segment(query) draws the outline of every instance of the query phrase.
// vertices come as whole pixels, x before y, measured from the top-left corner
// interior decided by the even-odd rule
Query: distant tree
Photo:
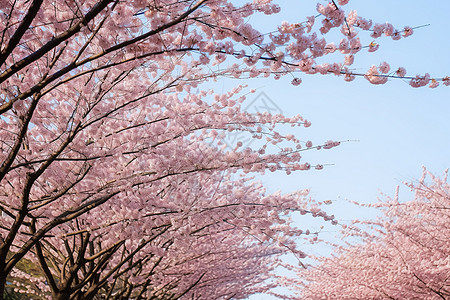
[[[0,294],[4,294],[7,283],[18,291],[56,299],[145,299],[206,298],[240,298],[272,287],[266,279],[279,262],[279,256],[289,251],[300,258],[306,255],[295,248],[295,238],[302,234],[300,230],[290,227],[283,214],[295,211],[333,220],[306,200],[303,192],[286,195],[268,195],[243,174],[278,170],[291,171],[322,167],[301,161],[300,151],[313,148],[310,142],[277,131],[280,124],[308,127],[311,123],[299,116],[288,117],[266,113],[252,114],[243,111],[241,105],[247,91],[242,85],[225,94],[199,89],[201,83],[223,76],[242,78],[292,75],[294,86],[302,83],[293,73],[341,75],[348,81],[360,74],[375,84],[386,82],[388,77],[410,78],[413,86],[449,84],[448,78],[430,80],[430,76],[406,77],[404,69],[391,72],[387,63],[371,68],[367,74],[352,73],[348,68],[356,54],[365,48],[376,50],[377,44],[361,45],[356,29],[367,31],[375,38],[385,35],[395,39],[412,34],[412,28],[396,30],[389,24],[375,24],[341,8],[348,1],[333,1],[317,7],[319,15],[295,24],[284,23],[268,35],[259,32],[247,21],[252,14],[259,12],[269,15],[279,12],[280,7],[266,0],[239,4],[223,0],[169,1],[164,0],[138,1],[101,0],[95,1],[8,0],[0,2],[0,207],[3,217],[0,221]],[[239,143],[227,149],[220,140],[226,132],[246,132],[256,139],[263,139],[260,148],[245,148]],[[335,45],[324,38],[331,28],[341,28],[342,39]],[[336,61],[319,64],[314,59],[336,52],[346,55]],[[329,141],[319,147],[327,149],[337,146],[340,142]],[[24,261],[34,270],[30,274],[24,270]]]
[[[348,228],[346,235],[360,240],[338,248],[333,256],[320,258],[320,264],[299,273],[303,283],[299,288],[302,299],[450,299],[450,186],[447,182],[447,173],[443,179],[436,178],[430,175],[433,181],[430,185],[425,182],[425,174],[417,186],[409,185],[415,192],[414,201],[398,202],[398,195],[393,199],[373,205],[384,212],[384,216],[375,221],[366,221]]]

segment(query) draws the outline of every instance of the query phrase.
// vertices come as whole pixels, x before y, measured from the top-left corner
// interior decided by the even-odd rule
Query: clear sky
[[[302,75],[303,83],[297,87],[291,85],[289,76],[278,81],[270,79],[260,79],[247,82],[250,86],[258,88],[258,92],[262,91],[278,105],[285,115],[301,114],[312,122],[312,127],[296,129],[295,133],[299,138],[319,143],[328,140],[359,140],[359,142],[349,142],[331,150],[323,150],[305,154],[304,158],[312,163],[335,164],[320,171],[297,172],[288,176],[281,173],[269,174],[261,179],[270,191],[280,190],[284,192],[307,188],[311,189],[311,195],[319,201],[332,199],[334,203],[328,207],[340,219],[347,220],[360,217],[361,211],[356,208],[350,209],[343,199],[355,200],[362,203],[375,202],[381,191],[393,196],[396,185],[420,178],[422,173],[422,166],[439,175],[450,166],[450,87],[441,86],[435,89],[425,88],[414,89],[402,80],[390,80],[385,85],[373,86],[361,77],[349,83],[334,75],[324,76],[316,75],[312,76]],[[382,0],[352,0],[344,8],[357,10],[358,14],[375,22],[390,21],[397,29],[407,25],[412,27],[427,24],[431,25],[416,30],[412,36],[395,42],[388,38],[379,38],[380,49],[374,53],[357,53],[353,67],[363,72],[373,64],[378,65],[383,61],[388,62],[394,70],[401,66],[405,67],[408,75],[430,73],[432,77],[444,77],[450,74],[450,38],[448,22],[450,18],[450,1]],[[282,11],[278,17],[254,18],[250,21],[269,31],[281,21],[301,22],[307,16],[316,14],[315,7],[317,1],[279,1]],[[409,200],[412,196],[405,187],[400,189],[400,200]],[[373,40],[363,32],[361,36],[363,44],[368,44]],[[259,295],[250,299],[269,299]]]

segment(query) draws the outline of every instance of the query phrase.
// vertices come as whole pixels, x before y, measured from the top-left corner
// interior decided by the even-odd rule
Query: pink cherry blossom
[[[380,72],[385,74],[389,72],[390,71],[390,67],[388,63],[387,62],[383,62],[379,65],[378,69]]]
[[[301,84],[302,80],[299,78],[295,78],[292,80],[292,84],[295,86],[297,86]]]
[[[406,37],[411,36],[414,32],[414,31],[411,27],[407,26],[405,26],[403,32],[403,36]]]
[[[404,77],[406,74],[406,69],[402,67],[399,67],[396,72],[396,75],[400,77]]]
[[[379,49],[379,44],[375,43],[376,42],[371,42],[369,45],[369,49],[368,51],[370,52],[374,52]]]
[[[410,80],[410,85],[415,88],[425,86],[430,82],[430,74],[426,73],[426,74],[422,76],[420,75],[416,75],[416,77]]]
[[[398,189],[395,197],[370,205],[384,214],[376,220],[356,221],[352,225],[344,227],[343,236],[347,243],[337,247],[332,257],[315,257],[320,262],[315,267],[298,271],[299,279],[297,289],[299,293],[298,299],[423,299],[447,299],[450,295],[450,286],[448,280],[450,273],[450,230],[448,223],[450,216],[448,208],[450,187],[446,181],[447,173],[442,179],[426,173],[418,184],[406,184],[415,191],[415,199],[407,201],[399,201]],[[427,183],[426,176],[430,177],[431,183]]]
[[[435,79],[432,79],[430,84],[429,85],[430,88],[435,88],[439,86],[439,82]]]
[[[330,141],[327,141],[323,147],[325,149],[330,149],[332,148],[340,145],[340,142],[338,141],[334,141],[328,140]]]
[[[365,78],[370,82],[373,84],[383,84],[387,82],[388,77],[384,76],[383,76],[378,72],[378,68],[376,66],[372,66],[369,70],[365,75]]]
[[[448,76],[444,78],[443,77],[443,81],[442,79],[444,85],[449,86],[450,84],[450,77]]]
[[[346,55],[344,59],[344,65],[352,65],[354,61],[354,55]]]

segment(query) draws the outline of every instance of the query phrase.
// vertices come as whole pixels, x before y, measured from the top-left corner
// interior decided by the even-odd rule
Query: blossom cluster
[[[415,198],[409,201],[401,202],[398,195],[398,188],[395,198],[369,205],[383,212],[383,216],[375,220],[364,221],[356,220],[344,230],[344,237],[353,239],[342,246],[339,246],[331,257],[318,257],[319,264],[309,270],[297,272],[301,281],[299,291],[301,298],[316,299],[334,298],[343,299],[447,299],[450,295],[450,285],[448,281],[450,274],[450,229],[449,224],[450,186],[447,182],[447,172],[441,179],[424,171],[424,175],[418,184],[406,183],[415,193]],[[427,177],[431,178],[431,183],[427,183]]]

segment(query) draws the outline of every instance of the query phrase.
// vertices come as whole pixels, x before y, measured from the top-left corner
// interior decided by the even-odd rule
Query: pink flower
[[[401,35],[400,32],[396,31],[391,35],[393,36],[391,36],[393,40],[397,40],[401,39]]]
[[[344,65],[352,65],[354,61],[354,56],[352,55],[346,55],[344,59]]]
[[[311,141],[307,141],[306,143],[306,147],[311,148],[313,144],[312,143]]]
[[[307,22],[306,26],[307,28],[307,32],[308,34],[311,30],[315,22],[315,18],[314,16],[310,16],[308,17],[307,18]]]
[[[402,77],[404,77],[406,74],[406,69],[402,67],[399,67],[397,71],[396,72],[397,76]]]
[[[406,37],[407,37],[413,34],[413,32],[414,32],[412,28],[408,26],[405,26],[403,32],[403,36]]]
[[[389,64],[386,62],[382,62],[378,68],[380,72],[385,74],[389,72],[390,68]]]
[[[346,73],[344,76],[344,80],[348,82],[353,81],[355,78],[355,76],[350,73]]]
[[[348,15],[346,19],[349,26],[353,26],[357,21],[357,11],[355,10],[351,10]]]
[[[354,38],[350,40],[350,45],[351,53],[356,53],[360,51],[362,47],[361,48],[361,43],[359,38]]]
[[[342,65],[337,63],[333,63],[333,64],[329,66],[328,71],[329,72],[334,74],[337,75],[341,74]]]
[[[363,18],[359,17],[357,17],[357,20],[356,25],[362,29],[365,30],[369,30],[371,28],[372,24],[372,20],[367,20]]]
[[[385,76],[381,76],[378,71],[376,67],[377,66],[372,66],[364,76],[367,80],[373,84],[382,84],[386,83],[388,78]]]
[[[382,34],[384,31],[384,29],[385,25],[383,24],[375,24],[373,27],[373,31],[371,35],[370,36],[374,38],[379,38]]]
[[[378,50],[379,46],[378,44],[373,41],[373,43],[372,41],[369,45],[369,49],[368,52],[376,52],[374,51]]]
[[[297,86],[301,84],[302,82],[303,81],[299,78],[294,78],[291,83],[295,86]]]
[[[334,53],[336,50],[336,45],[334,43],[330,43],[326,45],[325,50],[329,53]]]
[[[339,46],[339,48],[340,52],[344,54],[349,53],[350,49],[349,45],[349,41],[346,39],[341,39]]]
[[[433,79],[432,79],[430,84],[429,85],[430,88],[435,88],[439,86],[439,82],[437,80]]]
[[[340,142],[338,141],[334,141],[330,140],[328,141],[327,141],[323,147],[325,149],[330,149],[334,147],[336,147],[340,145]]]
[[[424,86],[428,84],[430,80],[430,76],[427,72],[424,76],[416,75],[416,77],[412,79],[411,80],[409,84],[413,87],[415,87],[415,88]]]
[[[309,170],[310,168],[310,164],[308,163],[304,163],[306,164],[302,164],[301,167],[302,170]]]
[[[329,64],[327,63],[323,63],[325,64],[316,65],[315,68],[316,71],[321,74],[324,75],[328,74]]]
[[[385,24],[384,32],[385,36],[391,36],[393,34],[394,30],[394,28],[392,24],[388,23]]]

